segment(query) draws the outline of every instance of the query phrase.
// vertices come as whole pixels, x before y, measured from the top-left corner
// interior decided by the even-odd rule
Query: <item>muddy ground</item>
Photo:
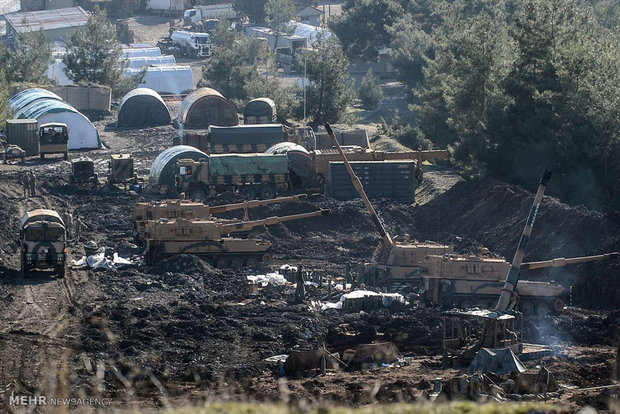
[[[379,402],[416,401],[436,377],[451,378],[458,369],[441,370],[442,313],[414,302],[404,311],[391,314],[387,311],[353,314],[317,310],[306,304],[293,304],[293,286],[252,289],[245,277],[258,271],[217,270],[193,256],[177,257],[153,267],[136,266],[115,270],[71,269],[63,281],[43,272],[25,280],[19,277],[18,219],[27,210],[43,206],[80,214],[88,227],[87,239],[115,249],[124,257],[139,257],[140,249],[134,245],[131,214],[135,202],[152,196],[117,189],[81,190],[68,186],[69,164],[59,159],[42,162],[32,159],[25,165],[0,166],[0,361],[0,390],[7,386],[17,394],[111,398],[114,406],[136,405],[156,407],[219,398],[248,400],[331,401],[348,406]],[[573,410],[588,403],[604,411],[614,391],[578,389],[610,384],[620,323],[618,285],[619,268],[617,262],[536,274],[536,278],[551,278],[573,287],[573,306],[554,317],[534,317],[526,321],[526,340],[559,345],[564,354],[547,358],[548,365],[565,389],[551,400]],[[493,253],[512,256],[533,196],[526,190],[493,181],[464,181],[452,170],[427,172],[416,207],[380,200],[374,204],[392,235],[456,242],[464,251],[485,244]],[[251,218],[311,211],[320,207],[333,209],[329,216],[256,229],[250,235],[268,239],[274,244],[274,265],[297,264],[341,278],[346,259],[369,259],[379,239],[361,201],[339,202],[316,196],[304,201],[253,209]],[[528,260],[596,253],[619,248],[620,220],[618,214],[601,214],[545,198],[528,251]],[[414,357],[410,366],[316,375],[279,382],[266,358],[296,349],[326,348],[336,352],[374,341],[394,341],[403,355]],[[132,151],[139,175],[146,175],[154,157],[169,145],[177,132],[171,127],[118,131],[110,116],[96,123],[108,149],[89,152],[102,176],[110,152]],[[39,196],[23,198],[18,176],[28,169],[37,173]],[[315,302],[327,296],[327,288],[309,288],[308,297]],[[77,260],[84,253],[82,244],[70,244],[68,253]],[[237,199],[230,195],[210,201],[219,204]],[[538,361],[525,363],[532,370]]]

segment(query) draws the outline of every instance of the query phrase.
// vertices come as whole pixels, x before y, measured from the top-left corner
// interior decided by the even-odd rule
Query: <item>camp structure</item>
[[[178,95],[193,90],[194,86],[193,75],[190,66],[174,65],[164,66],[149,66],[143,80],[140,86],[151,89],[159,93],[164,94]],[[124,72],[124,76],[136,76],[141,74],[142,69],[137,69],[127,68]]]
[[[330,354],[326,349],[318,349],[320,350],[306,351],[292,351],[289,355],[284,363],[284,368],[287,375],[293,375],[297,373],[303,373],[307,371],[315,369],[338,370],[339,366],[337,354]]]
[[[267,98],[257,98],[251,101],[244,107],[244,124],[248,125],[251,124],[275,124],[277,120],[277,114],[275,102],[271,99]]]
[[[171,120],[169,111],[160,95],[151,89],[147,88],[137,88],[127,93],[121,100],[118,112],[117,127],[149,127],[169,124]]]
[[[98,132],[91,122],[85,116],[55,94],[38,88],[31,89],[27,89],[13,96],[9,101],[9,107],[14,113],[14,119],[36,119],[40,125],[48,123],[62,123],[67,125],[69,137],[68,150],[100,148],[101,144],[99,137]]]
[[[492,373],[498,375],[513,372],[521,373],[527,370],[523,364],[513,352],[510,348],[495,349],[481,348],[476,354],[468,368],[469,373],[479,372],[486,373]]]
[[[152,66],[157,65],[176,65],[176,58],[172,55],[163,55],[161,56],[146,56],[134,57],[128,58],[128,68],[135,69],[140,69],[144,67]]]
[[[176,172],[176,163],[180,158],[198,160],[202,158],[207,159],[207,154],[193,147],[184,145],[179,145],[168,148],[159,154],[155,159],[151,167],[149,174],[149,186],[154,190],[161,192],[163,190],[169,194],[176,194],[176,184],[175,180]]]
[[[149,57],[154,57],[162,55],[160,47],[138,47],[136,48],[123,48],[122,51],[121,58]]]
[[[368,344],[362,344],[358,346],[354,353],[350,358],[346,358],[345,361],[351,368],[367,368],[374,365],[386,364],[390,364],[398,361],[400,354],[395,345],[391,342],[382,342],[384,343]]]
[[[187,95],[179,108],[177,121],[179,125],[185,128],[206,128],[211,125],[222,126],[234,126],[239,124],[237,113],[232,103],[217,91],[210,88],[200,88]]]

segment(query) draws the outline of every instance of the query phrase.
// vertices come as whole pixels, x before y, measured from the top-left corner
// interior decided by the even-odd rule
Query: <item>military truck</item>
[[[271,199],[281,192],[287,191],[290,187],[288,168],[288,158],[284,155],[256,154],[219,154],[208,156],[208,158],[197,161],[190,159],[182,159],[177,162],[176,168],[176,186],[179,193],[184,192],[193,200],[204,200],[209,196],[213,196],[224,191],[237,192],[249,199],[255,199],[258,195],[259,199]]]
[[[63,154],[63,159],[68,160],[68,140],[69,142],[67,125],[63,123],[46,123],[39,126],[40,156],[41,160],[43,160],[47,154],[54,154],[58,153]]]
[[[277,203],[301,200],[307,198],[307,194],[300,194],[291,196],[259,201],[260,200],[249,200],[239,203],[210,206],[202,203],[179,199],[137,203],[134,212],[134,220],[137,232],[136,238],[141,244],[144,238],[145,225],[147,221],[151,220],[157,221],[161,219],[182,219],[191,220],[198,219],[207,220],[212,218],[212,214],[215,214],[244,209],[244,215],[243,221],[249,221],[249,209]],[[242,220],[234,220],[234,222],[238,222]]]
[[[98,184],[98,177],[94,170],[94,161],[90,158],[86,156],[71,160],[71,174],[69,178],[70,184],[82,187],[86,187],[97,188]]]
[[[58,278],[64,278],[65,274],[66,254],[66,229],[63,221],[57,212],[47,209],[38,209],[27,212],[20,221],[21,262],[21,273],[23,277],[27,277],[33,268],[44,269],[55,269]]]
[[[112,185],[119,183],[125,184],[130,183],[137,183],[137,176],[134,171],[133,161],[134,161],[131,154],[112,154],[108,164],[109,172],[107,179],[108,184]]]
[[[386,230],[367,196],[359,179],[355,174],[346,156],[333,133],[330,126],[326,123],[326,128],[351,177],[353,183],[364,203],[381,238],[371,260],[366,265],[362,276],[366,284],[377,285],[388,285],[408,284],[413,282],[425,284],[425,297],[434,304],[447,307],[461,307],[477,305],[487,306],[498,297],[511,264],[503,258],[492,258],[485,251],[477,255],[460,255],[455,252],[453,246],[432,242],[396,242]],[[564,305],[564,287],[554,283],[523,280],[519,282],[520,310],[524,312],[532,312],[547,313],[551,310],[560,311]],[[527,267],[534,264],[523,264]]]
[[[265,225],[273,225],[289,221],[321,216],[328,214],[331,210],[320,210],[312,212],[279,217],[270,217],[265,219],[243,222],[223,223],[212,220],[162,219],[155,221],[147,221],[145,227],[145,253],[147,264],[152,265],[165,258],[177,254],[192,254],[203,258],[219,268],[240,268],[244,266],[252,267],[262,263],[266,264],[270,262],[271,243],[266,240],[247,238],[231,237],[230,234],[244,232]]]

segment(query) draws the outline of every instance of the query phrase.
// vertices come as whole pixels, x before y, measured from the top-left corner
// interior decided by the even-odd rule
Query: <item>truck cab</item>
[[[188,9],[184,11],[183,22],[184,25],[188,26],[201,20],[201,14],[199,10],[195,9]]]
[[[88,157],[80,157],[71,161],[71,170],[70,181],[71,185],[87,186],[91,186],[95,189],[98,185],[98,177],[94,170],[94,161]]]
[[[200,32],[178,31],[174,31],[170,36],[173,43],[178,47],[179,47],[183,55],[190,57],[207,57],[211,56],[211,47],[209,34]]]
[[[27,212],[20,221],[21,263],[21,272],[23,277],[27,277],[32,268],[45,269],[55,269],[57,273],[57,278],[64,278],[65,274],[66,252],[66,230],[65,225],[58,213],[52,210],[46,209],[38,209]]]
[[[40,158],[44,159],[46,154],[52,154],[59,153],[63,154],[63,159],[68,160],[68,129],[66,124],[62,123],[47,123],[41,125],[39,128],[40,154]]]

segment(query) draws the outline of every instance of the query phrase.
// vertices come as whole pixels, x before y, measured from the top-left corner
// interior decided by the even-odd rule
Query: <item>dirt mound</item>
[[[414,215],[418,229],[423,238],[447,242],[454,235],[470,238],[510,260],[514,254],[533,200],[533,194],[517,186],[504,184],[493,180],[460,181],[448,191],[426,204],[417,208]],[[571,257],[615,251],[620,248],[620,213],[605,214],[589,210],[582,206],[572,207],[550,197],[544,197],[535,224],[526,253],[525,261],[543,260],[558,257]],[[567,286],[573,285],[573,304],[611,309],[620,305],[620,281],[617,277],[620,265],[617,261],[567,267],[529,274],[523,277],[555,280]]]

